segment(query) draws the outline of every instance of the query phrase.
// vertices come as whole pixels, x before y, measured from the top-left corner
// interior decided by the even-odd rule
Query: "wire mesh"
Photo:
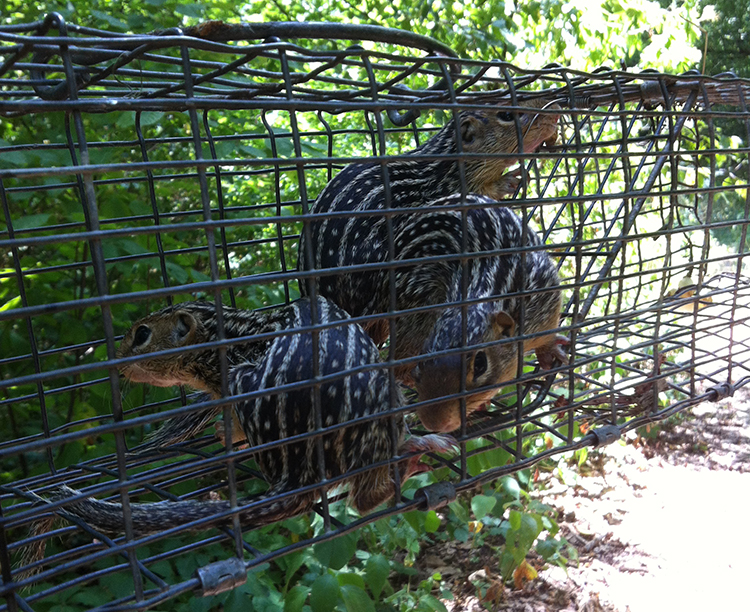
[[[750,382],[747,268],[749,82],[727,75],[632,73],[605,69],[589,74],[554,66],[528,71],[503,63],[462,60],[434,41],[390,30],[318,24],[205,25],[132,37],[73,26],[54,14],[39,23],[0,28],[0,112],[6,125],[0,145],[0,199],[3,209],[0,325],[3,426],[0,542],[5,610],[46,608],[82,585],[98,584],[112,595],[106,610],[145,609],[189,591],[211,593],[244,581],[246,571],[297,549],[349,532],[368,522],[415,508],[434,507],[448,497],[567,451],[600,444],[707,399],[717,399]],[[257,449],[227,450],[208,432],[156,455],[129,455],[161,422],[222,405],[227,421],[233,400],[189,398],[184,389],[122,384],[115,350],[124,333],[140,316],[185,299],[208,299],[229,307],[267,309],[296,300],[300,285],[320,277],[320,270],[297,271],[297,244],[312,221],[338,216],[309,212],[321,189],[347,164],[368,160],[381,165],[384,173],[459,113],[501,104],[517,110],[533,100],[559,105],[558,143],[518,155],[525,176],[512,198],[491,206],[512,208],[536,232],[559,270],[564,299],[560,332],[569,336],[570,361],[544,371],[530,355],[485,409],[466,416],[466,384],[455,395],[464,400],[456,455],[431,455],[434,470],[397,486],[395,501],[361,518],[335,501],[336,479],[323,483],[328,491],[293,543],[280,545],[266,530],[252,530],[238,520],[185,536],[181,526],[140,537],[127,519],[131,501],[206,499],[263,491],[263,480],[251,459]],[[125,505],[125,534],[110,538],[64,510],[70,499],[42,505],[37,499],[61,483]],[[402,414],[426,403],[407,390],[409,409],[396,402],[396,368],[417,366],[421,356],[395,358],[393,334],[380,353],[391,372],[391,414]],[[328,275],[403,269],[392,253],[388,261],[329,271]],[[224,581],[186,571],[223,560]],[[47,545],[46,557],[14,565],[22,549]],[[452,156],[460,169],[481,154],[461,153]],[[255,502],[258,506],[300,494],[289,491]],[[351,313],[365,327],[381,315]],[[223,359],[221,380],[226,397],[230,365]],[[129,576],[128,589],[115,589],[112,577]],[[317,379],[308,384],[321,393],[320,366],[313,356]],[[218,327],[222,356],[232,346]],[[321,441],[321,423],[306,436]],[[371,218],[393,217],[394,211],[378,210]],[[66,518],[53,527],[53,509]]]

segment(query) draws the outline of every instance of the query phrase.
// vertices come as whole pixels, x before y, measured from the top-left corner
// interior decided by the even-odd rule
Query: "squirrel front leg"
[[[553,335],[550,341],[543,345],[537,347],[535,351],[540,367],[547,370],[552,369],[555,365],[557,361],[563,364],[568,364],[570,360],[568,352],[562,348],[563,346],[567,348],[570,346],[570,340],[567,336],[559,335]]]
[[[512,197],[516,192],[523,179],[524,173],[522,167],[518,167],[505,173],[493,183],[486,187],[483,191],[481,195],[485,195],[498,201]]]
[[[244,449],[249,447],[246,436],[237,416],[233,414],[232,423],[231,439],[229,442],[232,446],[239,445],[238,449]],[[223,418],[214,423],[215,436],[224,446],[228,446],[226,437],[225,422]]]

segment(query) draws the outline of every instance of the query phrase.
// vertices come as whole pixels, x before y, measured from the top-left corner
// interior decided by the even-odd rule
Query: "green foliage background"
[[[708,72],[732,68],[747,76],[748,53],[738,54],[734,39],[738,23],[742,49],[747,42],[747,7],[717,2],[718,19],[709,22],[704,5],[692,0],[676,4],[648,1],[596,0],[462,3],[447,1],[382,0],[342,1],[253,0],[243,4],[221,0],[205,5],[173,0],[43,2],[0,0],[0,24],[35,22],[51,11],[60,11],[69,22],[105,30],[141,33],[213,19],[232,21],[300,20],[379,24],[433,36],[467,58],[503,60],[534,69],[555,62],[585,71],[604,66],[677,72],[701,66],[704,35],[709,39]],[[295,553],[252,575],[244,588],[214,599],[180,598],[167,609],[206,610],[219,605],[228,610],[442,610],[440,576],[409,588],[412,564],[425,538],[470,538],[468,504],[455,504],[442,522],[434,512],[390,519],[311,550]],[[521,561],[541,533],[546,535],[539,554],[562,565],[569,554],[547,509],[531,505],[514,479],[506,479],[486,489],[470,504],[475,517],[511,544],[498,554],[504,575]],[[29,305],[46,304],[97,295],[92,272],[85,264],[90,256],[82,242],[63,242],[19,252]],[[48,371],[106,360],[100,310],[83,308],[36,317],[30,323],[44,356],[39,369]],[[164,144],[147,152],[149,161],[192,159],[190,126],[185,113],[86,114],[84,128],[106,142],[132,141],[136,121],[147,138],[163,138]],[[54,379],[46,390],[52,432],[91,428],[110,413],[110,386],[102,370]],[[0,158],[0,168],[66,166],[72,163],[67,149],[37,147],[41,143],[65,143],[66,118],[59,112],[0,122],[0,146],[29,145]],[[49,228],[50,233],[84,221],[76,186],[52,177],[45,182],[52,189],[35,189],[33,180],[10,181],[6,186],[29,188],[12,194],[14,230]],[[245,135],[241,143],[218,142],[217,158],[242,152],[250,158],[293,157],[286,114],[269,115],[277,138],[269,138],[260,113],[240,112],[209,119],[213,136]],[[106,241],[105,256],[125,258],[107,268],[110,293],[138,292],[163,286],[155,237],[136,234]],[[228,228],[225,239],[233,248],[219,264],[220,276],[277,271],[274,224]],[[166,276],[172,285],[210,280],[208,258],[199,248],[205,241],[204,231],[165,232],[160,246],[167,254]],[[289,206],[250,209],[254,202],[273,202],[274,176],[226,172],[221,183],[232,219],[292,213]],[[152,212],[145,183],[120,184],[121,173],[112,173],[112,183],[96,187],[102,225],[115,226],[119,219],[142,218],[147,226]],[[3,390],[6,400],[14,400],[0,429],[4,441],[37,435],[40,429],[35,385]],[[197,181],[175,175],[159,183],[158,206],[175,223],[201,220]],[[49,597],[35,609],[60,611],[86,609],[126,594],[132,587],[121,572],[100,581],[101,588]],[[249,308],[269,305],[297,295],[294,282],[250,285],[222,297]],[[54,461],[61,466],[114,452],[113,437],[93,435],[55,449]],[[251,535],[254,545],[283,544],[321,531],[321,525],[302,518]],[[195,568],[224,555],[217,545],[190,557],[152,567],[169,581],[185,580]],[[29,453],[0,463],[0,480],[7,483],[48,470],[44,453]],[[31,352],[26,320],[16,320],[0,328],[0,355],[23,356]],[[15,308],[20,302],[11,252],[0,254],[0,311]],[[128,163],[142,158],[136,142],[129,146],[92,148],[92,163]],[[174,399],[171,390],[126,388],[123,399],[126,410]],[[138,316],[164,304],[126,303],[112,309],[120,333]],[[300,197],[294,168],[280,170],[278,184],[283,203]],[[371,145],[366,137],[350,133],[337,153],[365,154]],[[478,456],[468,469],[474,474],[510,459],[500,451]],[[307,192],[314,198],[329,178],[329,167],[306,173]],[[5,379],[33,373],[28,360],[20,360],[1,374]],[[326,155],[325,140],[312,138],[305,142],[307,155]],[[333,129],[361,123],[361,116],[331,119]],[[730,219],[744,205],[740,197],[721,208]],[[305,115],[300,130],[323,130],[315,117]],[[289,267],[297,260],[293,240],[283,245]],[[137,445],[149,428],[128,431],[128,444]],[[148,548],[152,555],[177,545],[171,540]],[[397,149],[410,147],[409,135],[389,143]],[[295,234],[295,223],[289,223],[288,235]],[[410,487],[426,483],[427,475]]]
[[[534,68],[553,62],[584,70],[604,65],[646,68],[677,72],[696,66],[701,58],[701,46],[696,45],[700,32],[697,26],[705,22],[717,32],[710,40],[718,45],[717,52],[727,57],[722,61],[733,63],[730,57],[738,57],[731,45],[734,38],[721,17],[710,23],[702,19],[697,0],[673,3],[642,0],[623,2],[615,0],[575,0],[563,3],[555,0],[509,1],[496,0],[480,3],[454,2],[447,0],[416,2],[405,0],[377,0],[343,1],[253,0],[241,4],[219,0],[203,5],[173,0],[135,0],[131,2],[99,0],[68,2],[24,2],[20,0],[3,0],[0,4],[0,23],[32,22],[51,11],[58,11],[67,19],[80,25],[121,32],[140,32],[194,24],[200,21],[214,19],[229,21],[325,21],[375,24],[403,29],[430,36],[453,47],[460,56],[502,60]],[[719,10],[736,16],[742,28],[741,9],[734,9],[731,1],[718,5]]]

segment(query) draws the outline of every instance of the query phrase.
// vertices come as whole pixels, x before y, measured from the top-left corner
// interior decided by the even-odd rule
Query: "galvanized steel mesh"
[[[29,610],[48,605],[69,589],[98,584],[117,572],[133,575],[131,592],[113,597],[106,609],[143,609],[192,589],[213,590],[205,576],[189,578],[159,571],[161,563],[204,553],[242,583],[245,571],[285,553],[339,535],[367,522],[429,504],[412,486],[400,500],[365,518],[330,516],[328,503],[319,508],[324,520],[298,542],[280,547],[262,533],[240,536],[226,527],[180,538],[103,538],[81,521],[64,520],[33,535],[28,529],[50,508],[32,503],[31,493],[62,482],[102,498],[154,501],[258,490],[257,471],[225,452],[209,433],[169,454],[135,459],[125,454],[162,420],[193,409],[184,392],[121,384],[113,349],[132,321],[175,300],[206,298],[239,307],[272,306],[297,297],[296,247],[311,202],[341,166],[365,158],[387,164],[429,137],[455,112],[507,100],[513,105],[538,96],[563,107],[558,144],[522,158],[527,180],[509,204],[540,233],[559,268],[564,290],[563,332],[571,338],[571,363],[541,373],[530,355],[521,382],[503,388],[488,412],[463,424],[458,457],[434,459],[447,496],[569,450],[603,443],[707,399],[716,399],[749,382],[747,228],[750,219],[747,82],[727,75],[717,78],[608,70],[587,74],[555,66],[530,71],[501,63],[462,60],[434,41],[390,30],[314,24],[203,25],[189,30],[127,36],[76,27],[51,14],[43,22],[0,28],[0,114],[9,128],[0,144],[1,245],[0,398],[3,414],[0,554],[4,608]],[[25,544],[47,541],[47,556],[31,568],[12,566]],[[75,334],[77,324],[93,332],[83,341]],[[19,580],[16,572],[30,569],[41,573]],[[84,416],[75,409],[82,404],[92,407]],[[244,562],[230,561],[239,550]]]

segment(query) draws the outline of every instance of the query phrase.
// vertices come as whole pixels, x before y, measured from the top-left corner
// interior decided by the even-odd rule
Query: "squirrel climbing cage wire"
[[[231,25],[216,22],[136,36],[76,27],[54,13],[39,23],[0,27],[0,199],[2,206],[0,292],[0,403],[3,407],[0,539],[3,610],[45,609],[79,586],[97,584],[112,596],[106,610],[145,609],[190,590],[209,595],[244,583],[247,571],[275,558],[404,510],[435,508],[461,491],[525,468],[559,453],[610,442],[629,431],[706,400],[715,400],[750,382],[750,286],[745,263],[750,206],[748,146],[750,82],[728,75],[709,77],[609,70],[586,74],[555,66],[530,71],[502,63],[460,59],[448,48],[422,36],[377,27],[294,23]],[[460,112],[504,105],[520,135],[519,109],[532,101],[559,116],[557,141],[517,155],[524,174],[512,196],[490,206],[511,208],[539,237],[559,272],[563,308],[558,332],[569,338],[569,361],[542,370],[530,354],[483,411],[462,412],[455,453],[431,454],[432,472],[406,481],[389,503],[361,518],[336,502],[335,481],[291,544],[246,526],[243,540],[238,522],[184,535],[181,526],[140,537],[125,518],[126,535],[107,537],[66,510],[75,499],[52,500],[47,493],[63,483],[91,496],[125,503],[239,497],[264,490],[250,449],[227,452],[210,431],[157,454],[130,453],[165,419],[183,418],[208,404],[204,398],[191,402],[190,390],[123,383],[114,349],[135,320],[170,304],[199,298],[242,309],[269,309],[299,297],[299,283],[321,275],[319,270],[297,271],[298,241],[314,220],[311,206],[326,184],[349,163],[371,160],[387,170]],[[418,434],[422,428],[408,408],[394,407]],[[127,593],[111,588],[110,578],[129,575]],[[458,153],[452,156],[459,169],[482,154]],[[393,364],[388,342],[378,347],[386,367]],[[171,563],[197,570],[194,576],[163,568]],[[399,272],[392,259],[374,266]],[[231,406],[231,399],[208,401],[211,406]]]

